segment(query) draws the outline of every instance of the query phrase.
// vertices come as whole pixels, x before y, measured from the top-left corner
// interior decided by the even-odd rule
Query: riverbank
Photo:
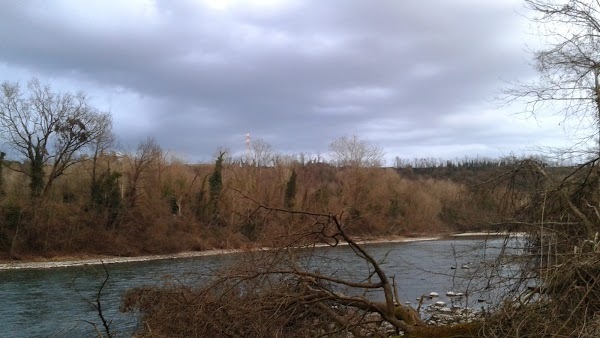
[[[218,249],[170,254],[119,257],[109,256],[87,257],[59,257],[50,260],[46,259],[36,260],[0,261],[0,271],[7,270],[34,269],[46,269],[105,264],[125,263],[189,258],[209,256],[231,254],[247,251],[270,250],[270,248],[262,247],[257,248],[233,249]],[[365,239],[357,239],[358,244],[374,244],[397,243],[438,240],[443,238],[454,237],[470,237],[503,236],[507,233],[500,233],[474,232],[472,233],[463,233],[447,235],[415,237],[392,237]],[[340,243],[340,245],[347,245],[347,243]],[[324,244],[317,246],[326,246]]]

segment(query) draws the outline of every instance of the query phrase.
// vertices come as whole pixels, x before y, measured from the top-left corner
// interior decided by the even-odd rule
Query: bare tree
[[[24,157],[25,167],[16,169],[27,175],[30,180],[31,195],[35,197],[47,194],[55,179],[61,176],[67,168],[85,159],[83,155],[85,147],[93,143],[111,127],[111,114],[99,111],[90,105],[88,99],[84,93],[64,93],[53,91],[49,85],[43,85],[35,78],[29,81],[25,91],[18,83],[3,82],[0,94],[0,129],[5,140],[16,152]]]
[[[253,165],[259,167],[263,167],[271,165],[273,161],[274,157],[272,146],[266,142],[262,139],[257,139],[252,141],[251,146],[251,153]]]
[[[493,185],[502,198],[502,207],[513,215],[505,222],[511,227],[526,232],[527,238],[524,252],[519,258],[521,277],[518,281],[522,284],[511,289],[515,294],[508,294],[502,307],[486,323],[485,335],[489,337],[530,336],[563,336],[596,337],[600,335],[600,322],[596,314],[600,306],[600,262],[597,258],[600,251],[598,236],[600,229],[600,181],[599,160],[600,144],[595,144],[590,160],[569,171],[561,171],[544,167],[545,158],[518,161],[512,160],[504,161],[515,168],[494,180]],[[577,0],[524,0],[533,15],[532,21],[540,26],[539,35],[546,43],[547,47],[534,53],[534,62],[539,75],[538,80],[518,84],[507,91],[509,101],[518,100],[525,103],[526,112],[533,115],[549,110],[553,113],[561,112],[568,121],[576,121],[579,125],[594,126],[587,138],[573,145],[573,150],[579,150],[591,140],[600,140],[600,46],[600,2]]]
[[[382,148],[369,142],[369,141],[358,138],[355,134],[350,137],[344,136],[336,139],[329,145],[330,154],[334,163],[339,166],[362,167],[376,167],[382,165],[384,153]]]
[[[524,103],[526,113],[535,115],[547,110],[553,113],[559,112],[564,114],[565,119],[575,119],[579,125],[587,127],[592,123],[597,126],[583,142],[592,139],[598,139],[600,128],[600,55],[598,51],[600,47],[600,2],[579,0],[558,1],[552,0],[525,0],[526,6],[535,13],[531,20],[539,26],[539,35],[548,47],[533,52],[535,67],[539,74],[538,80],[518,83],[506,92],[508,101],[518,100]],[[600,148],[594,146],[596,155]]]
[[[140,186],[144,175],[151,167],[153,162],[158,161],[162,158],[162,151],[160,147],[153,138],[149,138],[142,142],[138,146],[136,154],[130,159],[129,164],[130,168],[127,174],[127,188],[125,192],[125,200],[128,208],[134,208],[138,201],[140,194]]]

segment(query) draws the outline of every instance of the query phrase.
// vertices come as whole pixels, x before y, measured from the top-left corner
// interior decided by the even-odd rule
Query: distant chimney
[[[251,158],[251,140],[250,133],[247,133],[245,136],[246,154],[246,163],[248,163],[249,165]]]

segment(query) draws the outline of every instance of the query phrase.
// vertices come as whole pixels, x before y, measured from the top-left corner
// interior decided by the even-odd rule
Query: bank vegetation
[[[224,151],[216,155],[215,162],[206,164],[188,164],[170,156],[152,140],[148,140],[131,152],[120,153],[107,149],[92,155],[86,153],[78,162],[71,165],[45,189],[31,191],[31,177],[23,173],[30,165],[26,162],[2,159],[0,206],[0,259],[104,254],[120,256],[270,245],[273,238],[294,230],[295,224],[287,222],[275,222],[255,214],[249,197],[262,204],[281,209],[325,213],[331,212],[342,213],[349,234],[364,238],[380,238],[388,236],[419,236],[461,231],[479,230],[489,227],[498,199],[493,196],[479,194],[474,183],[467,180],[474,175],[466,169],[460,174],[465,180],[422,175],[396,168],[352,166],[338,166],[311,158],[303,162],[297,157],[273,156],[267,166],[232,158]],[[43,166],[43,173],[50,173],[51,165]]]

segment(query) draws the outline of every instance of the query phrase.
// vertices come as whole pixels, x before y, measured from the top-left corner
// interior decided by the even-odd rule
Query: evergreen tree
[[[223,159],[226,152],[220,152],[215,162],[215,167],[212,174],[209,178],[209,211],[213,219],[217,217],[219,207],[218,202],[222,191],[223,185],[222,179]]]
[[[288,181],[287,184],[285,193],[284,204],[286,208],[291,209],[293,206],[296,193],[297,175],[295,169],[293,169]]]

